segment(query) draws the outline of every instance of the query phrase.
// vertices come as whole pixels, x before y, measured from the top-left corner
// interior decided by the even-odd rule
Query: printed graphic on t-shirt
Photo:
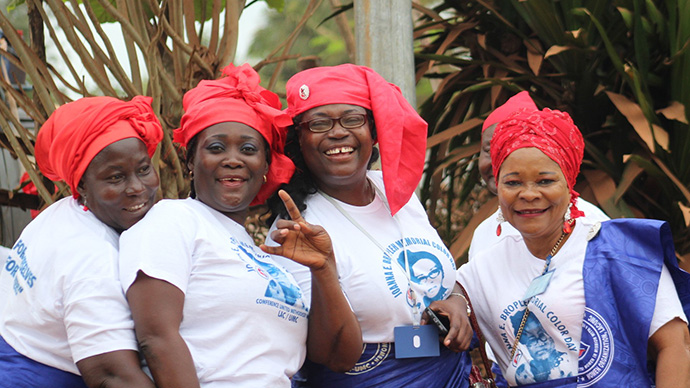
[[[302,308],[306,308],[302,298],[302,292],[298,285],[290,281],[285,272],[275,265],[267,261],[263,261],[256,257],[256,252],[252,249],[247,247],[242,243],[238,243],[239,250],[252,260],[255,266],[248,266],[249,271],[256,271],[261,276],[269,281],[265,294],[265,296],[282,302],[291,306],[296,306]],[[270,258],[267,254],[266,259]]]
[[[455,267],[454,260],[446,248],[437,242],[422,238],[407,237],[396,241],[388,246],[385,251],[382,262],[385,280],[392,295],[396,298],[404,293],[410,306],[413,307],[413,297],[409,289],[411,285],[415,291],[417,302],[417,308],[422,308],[429,305],[432,301],[443,299],[453,283]],[[409,280],[405,274],[409,272]]]
[[[26,287],[33,288],[36,278],[27,261],[26,255],[27,247],[21,239],[17,241],[12,249],[12,253],[6,258],[4,269],[13,279],[13,290],[15,295],[22,293]]]
[[[570,362],[573,358],[569,353],[577,355],[578,350],[573,341],[566,326],[537,296],[530,301],[530,311],[525,322],[516,352],[508,367],[514,371],[515,381],[518,385],[522,385],[573,376]],[[500,317],[503,322],[499,327],[504,344],[510,353],[511,352],[525,314],[524,302],[516,301],[504,309]],[[546,328],[541,321],[542,317],[546,319]],[[560,338],[555,339],[552,337],[556,332]]]

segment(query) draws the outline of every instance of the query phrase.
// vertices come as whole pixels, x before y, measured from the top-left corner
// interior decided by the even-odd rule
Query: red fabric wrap
[[[522,110],[514,113],[498,124],[493,136],[490,147],[493,171],[498,173],[502,164],[509,155],[517,149],[533,147],[537,148],[558,164],[566,179],[571,196],[571,218],[575,218],[585,215],[575,207],[575,202],[579,194],[573,189],[583,159],[584,149],[584,140],[579,130],[567,113],[547,108],[541,111],[537,110],[532,111]]]
[[[314,68],[302,71],[291,77],[286,86],[288,107],[286,111],[292,118],[315,107],[332,104],[350,104],[368,109],[373,112],[380,153],[386,196],[393,216],[409,201],[418,184],[424,168],[427,134],[427,124],[407,101],[397,86],[388,82],[373,70],[367,67],[350,64],[344,64],[339,66]]]
[[[512,114],[520,110],[533,111],[539,110],[527,91],[522,91],[513,96],[502,105],[496,108],[485,120],[482,127],[482,133],[490,126],[498,123],[504,120]]]
[[[260,205],[277,190],[280,185],[289,181],[295,170],[294,164],[284,153],[285,138],[288,126],[292,124],[291,118],[281,111],[282,104],[276,94],[260,86],[260,77],[248,63],[237,67],[232,64],[223,69],[223,75],[218,80],[203,80],[197,86],[186,93],[183,98],[183,107],[185,112],[181,119],[180,128],[173,130],[174,141],[186,147],[191,138],[212,125],[224,122],[238,122],[249,126],[259,132],[270,146],[271,160],[266,181],[250,205]]]
[[[41,128],[37,137],[35,151],[37,164],[44,175],[52,180],[63,180],[70,186],[73,197],[79,198],[77,187],[89,164],[96,155],[110,144],[126,138],[138,138],[146,145],[149,156],[152,156],[163,135],[161,126],[151,106],[152,97],[137,96],[128,102],[111,97],[100,97],[86,97],[64,105],[55,110]]]

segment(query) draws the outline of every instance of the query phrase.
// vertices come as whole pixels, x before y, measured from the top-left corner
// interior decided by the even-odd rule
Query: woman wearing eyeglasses
[[[426,145],[427,125],[403,97],[398,87],[389,83],[368,67],[345,65],[309,69],[295,75],[287,83],[288,112],[295,124],[288,132],[286,153],[296,164],[297,172],[286,188],[308,223],[322,225],[331,236],[341,286],[360,324],[364,345],[363,354],[354,368],[345,373],[334,373],[322,365],[307,363],[299,374],[312,387],[369,387],[431,386],[436,387],[466,387],[470,361],[466,351],[472,334],[464,303],[455,289],[454,260],[431,225],[421,204],[413,193],[422,175]],[[406,335],[417,330],[437,330],[430,325],[420,329],[429,320],[423,309],[428,306],[451,320],[448,335],[440,336],[435,332],[429,337],[421,337],[421,344],[435,346],[436,355],[417,353],[415,346]],[[312,286],[308,267],[283,261],[306,293]],[[287,218],[286,213],[278,197],[268,201],[274,217]],[[382,171],[373,171],[369,168],[379,157],[380,150]],[[293,386],[298,385],[298,379],[293,377]]]

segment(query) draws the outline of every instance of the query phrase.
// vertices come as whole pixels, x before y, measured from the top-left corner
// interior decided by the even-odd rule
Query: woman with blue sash
[[[690,313],[690,275],[678,267],[669,226],[663,221],[637,219],[615,220],[601,222],[579,210],[576,205],[578,194],[573,188],[583,159],[584,143],[581,133],[567,113],[546,109],[521,109],[511,114],[497,125],[491,144],[492,168],[496,175],[499,203],[497,235],[501,235],[501,223],[506,221],[520,232],[519,236],[505,235],[458,270],[458,281],[465,286],[471,299],[481,328],[509,385],[527,387],[690,387],[690,337],[687,318]]]
[[[467,316],[466,304],[456,285],[454,260],[429,222],[424,209],[414,193],[422,174],[426,149],[427,125],[404,98],[398,87],[389,83],[371,69],[350,64],[340,66],[312,68],[296,74],[286,84],[288,112],[295,124],[288,130],[285,152],[296,164],[297,172],[284,189],[292,196],[307,223],[322,225],[331,237],[341,286],[360,324],[364,346],[362,354],[355,367],[344,373],[336,373],[322,365],[308,361],[297,376],[293,377],[293,386],[327,387],[467,387],[471,363],[467,351],[472,333]],[[282,264],[289,269],[307,295],[312,287],[309,269],[284,259]],[[449,320],[447,333],[441,334],[424,311],[428,307]],[[274,217],[287,218],[287,213],[278,197],[268,201]],[[376,160],[381,156],[381,171],[369,170]]]

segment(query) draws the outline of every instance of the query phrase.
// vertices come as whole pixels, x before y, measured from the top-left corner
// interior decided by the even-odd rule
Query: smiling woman
[[[119,233],[138,222],[152,206],[159,181],[149,159],[164,134],[150,106],[151,97],[135,97],[130,103],[108,97],[82,98],[58,108],[41,128],[36,141],[36,158],[42,173],[50,179],[67,181],[74,196],[60,200],[46,209],[26,227],[11,252],[0,275],[0,386],[23,387],[102,387],[154,387],[152,382],[140,369],[131,316],[116,272]]]
[[[673,387],[690,386],[690,335],[687,316],[690,312],[690,274],[679,269],[668,225],[662,221],[633,219],[599,221],[599,217],[579,210],[578,194],[574,188],[583,158],[585,140],[568,114],[546,108],[542,110],[517,110],[506,115],[497,125],[491,144],[492,169],[496,174],[499,204],[499,222],[509,222],[521,235],[505,235],[477,253],[474,258],[458,270],[458,277],[469,293],[481,328],[509,385],[535,387]]]
[[[351,368],[361,348],[359,327],[339,287],[330,240],[324,229],[304,223],[288,195],[283,197],[293,221],[286,221],[274,237],[283,246],[259,249],[243,226],[250,206],[261,203],[292,176],[294,165],[283,153],[284,126],[291,121],[281,112],[278,96],[259,86],[259,75],[248,65],[225,67],[222,79],[204,81],[184,95],[184,112],[180,128],[174,131],[174,139],[187,149],[187,166],[192,179],[192,197],[184,200],[162,200],[140,223],[124,233],[121,239],[121,277],[131,309],[142,351],[158,387],[289,387],[291,378],[307,355],[336,369]],[[271,254],[282,254],[309,267],[318,286],[312,294],[304,293],[290,273],[277,263]]]
[[[405,99],[398,88],[367,67],[346,64],[341,66],[313,68],[296,74],[287,83],[288,112],[295,122],[288,134],[286,153],[296,162],[297,172],[286,188],[307,221],[323,226],[332,237],[341,285],[361,325],[364,347],[354,368],[340,373],[318,361],[306,363],[293,385],[306,380],[306,386],[319,387],[379,386],[386,387],[418,386],[463,388],[469,385],[468,377],[470,361],[466,351],[472,334],[467,317],[465,304],[455,291],[455,263],[429,221],[421,204],[414,194],[422,173],[426,145],[427,125]],[[431,335],[423,341],[429,353],[416,353],[405,359],[404,350],[419,347],[405,341],[405,336],[395,334],[427,322],[427,315],[422,313],[428,307],[450,319],[450,331],[440,338],[431,326],[425,327]],[[316,286],[308,269],[297,263],[282,260],[305,291]],[[274,217],[288,218],[287,211],[277,196],[269,202]],[[371,164],[379,158],[380,149],[382,171],[370,171]],[[399,358],[395,349],[401,349]]]
[[[116,142],[108,146],[94,158],[85,172],[77,188],[85,207],[91,210],[100,220],[120,233],[138,222],[153,205],[159,181],[158,177],[153,168],[144,143],[135,138],[127,138]]]

